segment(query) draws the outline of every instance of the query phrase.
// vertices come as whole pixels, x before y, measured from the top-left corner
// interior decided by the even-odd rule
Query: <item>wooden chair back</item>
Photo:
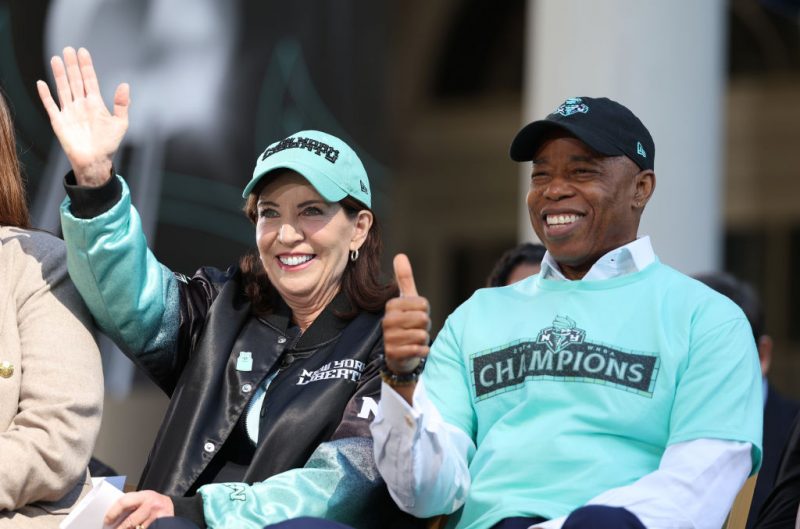
[[[737,495],[734,502],[723,529],[744,529],[746,524],[749,513],[756,482],[757,475],[754,475],[747,479]]]

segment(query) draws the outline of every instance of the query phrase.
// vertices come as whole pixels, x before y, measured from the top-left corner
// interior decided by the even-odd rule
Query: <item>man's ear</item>
[[[654,191],[656,183],[655,173],[651,170],[642,170],[634,176],[634,185],[635,187],[633,204],[636,209],[643,209],[650,199]]]
[[[774,347],[773,340],[769,335],[763,335],[758,338],[757,345],[762,376],[766,378],[771,364],[773,348]]]

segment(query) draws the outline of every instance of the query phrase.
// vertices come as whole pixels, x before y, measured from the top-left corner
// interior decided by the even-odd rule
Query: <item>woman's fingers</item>
[[[114,97],[114,115],[127,123],[128,117],[128,111],[130,103],[130,88],[128,83],[122,83],[116,89]]]
[[[146,528],[156,519],[163,516],[174,516],[174,507],[169,497],[152,491],[141,491],[126,494],[111,506],[105,515],[104,524],[125,529],[141,524]]]
[[[78,62],[77,54],[74,48],[70,47],[66,47],[63,51],[64,61],[67,76],[72,96],[72,101],[86,97],[83,80]]]
[[[51,60],[51,66],[56,85],[56,89],[59,100],[59,104],[61,108],[72,102],[72,96],[64,63],[60,56],[54,56]]]
[[[90,53],[84,48],[80,48],[77,52],[71,46],[63,49],[63,58],[55,55],[51,60],[51,66],[56,85],[60,110],[76,100],[90,96],[101,97],[99,83],[93,65]],[[41,99],[52,118],[52,107],[48,107],[48,102],[41,85],[37,82]],[[127,84],[124,93],[124,101],[125,111],[127,111]],[[115,95],[115,107],[117,103]]]
[[[141,502],[139,493],[134,492],[125,494],[114,503],[105,514],[104,522],[106,525],[110,525],[121,518],[124,513],[134,510]]]
[[[127,529],[130,527],[134,527],[140,524],[146,527],[148,524],[151,512],[151,507],[147,497],[144,492],[135,492],[126,494],[119,499],[107,512],[104,519],[104,524],[122,529]]]
[[[89,51],[84,48],[80,48],[77,53],[77,59],[81,75],[83,82],[83,86],[86,96],[95,95],[100,96],[100,88]]]
[[[134,528],[140,525],[145,529],[156,519],[152,514],[151,505],[147,502],[143,502],[136,510],[128,515],[118,526],[121,529],[127,529],[132,527]]]
[[[38,80],[36,84],[39,96],[52,123],[58,115],[59,109],[52,96],[48,86],[43,80]]]

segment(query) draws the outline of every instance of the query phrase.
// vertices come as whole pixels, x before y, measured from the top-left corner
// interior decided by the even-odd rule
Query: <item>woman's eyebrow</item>
[[[317,204],[326,205],[331,204],[323,200],[314,199],[299,203],[297,206],[299,208]],[[269,200],[261,199],[257,202],[257,206],[264,206],[280,207],[277,203]]]
[[[315,200],[311,200],[300,203],[297,207],[300,208],[305,207],[309,205],[313,205],[318,204],[326,205],[330,204],[330,203],[323,200],[313,199]]]

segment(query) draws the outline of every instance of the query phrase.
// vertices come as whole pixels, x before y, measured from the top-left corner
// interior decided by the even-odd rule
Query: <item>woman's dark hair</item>
[[[495,265],[487,280],[487,287],[505,286],[514,268],[520,264],[525,263],[536,265],[540,265],[546,251],[545,247],[539,244],[527,243],[523,243],[509,250],[503,254]]]
[[[383,246],[380,226],[373,212],[373,223],[364,242],[359,250],[359,257],[355,262],[348,260],[341,281],[343,290],[346,294],[353,308],[351,313],[339,315],[351,319],[360,311],[376,313],[383,312],[386,301],[398,295],[398,288],[394,281],[383,282],[381,278],[381,257]],[[257,251],[243,256],[240,261],[246,295],[251,302],[255,314],[268,314],[273,312],[279,294],[269,280]],[[243,209],[246,215],[255,226],[257,219],[257,200],[263,184],[256,187],[248,197]],[[359,211],[370,209],[349,196],[339,202],[349,219],[355,218]]]
[[[14,128],[10,112],[2,91],[0,91],[0,225],[26,228],[30,227],[29,216],[21,174],[20,166],[17,155]]]

